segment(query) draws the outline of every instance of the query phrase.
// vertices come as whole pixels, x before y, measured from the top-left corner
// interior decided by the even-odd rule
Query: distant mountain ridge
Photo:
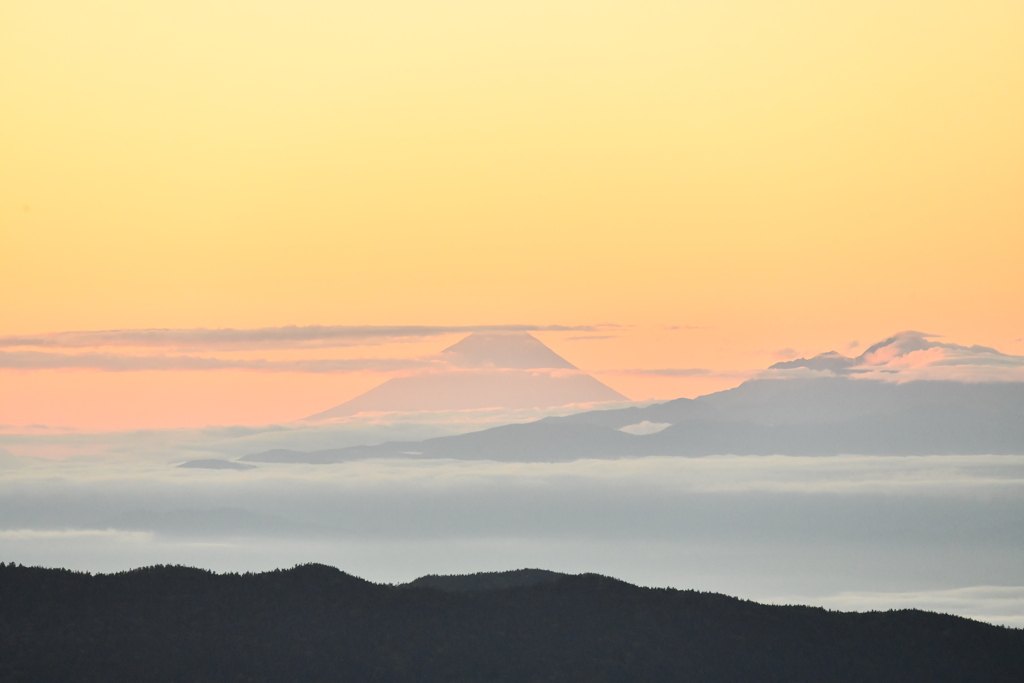
[[[635,457],[658,455],[700,456],[721,454],[754,455],[788,454],[793,455],[877,454],[881,455],[1024,454],[1024,382],[971,383],[944,381],[895,383],[839,377],[808,378],[751,380],[733,389],[693,399],[680,399],[643,407],[593,411],[416,442],[398,442],[307,452],[280,449],[244,456],[246,462],[288,462],[324,464],[376,457],[405,457],[479,459],[511,461],[568,461],[584,458]],[[636,435],[619,430],[646,421],[672,425],[654,434]]]
[[[344,681],[416,683],[561,681],[575,682],[830,683],[1017,683],[1024,679],[1024,632],[952,616],[913,610],[846,614],[808,607],[763,605],[718,594],[639,587],[595,574],[563,575],[528,585],[500,585],[479,590],[374,584],[320,564],[256,574],[220,574],[184,567],[152,567],[114,574],[100,575],[0,564],[0,680],[16,683],[139,681],[153,682],[246,680],[254,683]],[[500,574],[475,575],[476,580],[492,580]]]

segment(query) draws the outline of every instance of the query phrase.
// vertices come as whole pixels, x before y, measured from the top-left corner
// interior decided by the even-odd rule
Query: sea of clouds
[[[369,460],[330,465],[266,465],[247,471],[182,469],[160,459],[77,458],[61,461],[14,459],[0,475],[0,560],[106,572],[159,563],[188,564],[223,571],[259,570],[320,561],[375,581],[402,582],[427,573],[463,573],[535,566],[572,573],[597,572],[640,584],[716,591],[764,601],[817,604],[837,609],[882,609],[915,606],[1021,626],[1024,620],[1024,456],[808,457],[715,456],[702,458],[661,457],[545,463],[433,460]]]

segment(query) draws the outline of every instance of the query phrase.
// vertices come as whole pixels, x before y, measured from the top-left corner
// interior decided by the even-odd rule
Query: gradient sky
[[[554,350],[633,399],[694,395],[740,382],[743,373],[795,355],[860,348],[899,330],[916,329],[1024,355],[1024,3],[1005,2],[583,2],[579,0],[464,2],[160,2],[32,0],[0,4],[0,336],[99,329],[265,327],[288,325],[620,325],[589,332],[538,332]],[[345,401],[389,375],[377,372],[8,370],[0,370],[0,425],[41,423],[95,429],[269,422],[297,418]],[[330,357],[410,358],[435,353],[459,338],[456,334],[331,350]],[[622,372],[636,368],[703,369],[715,374],[663,377]],[[307,349],[284,349],[231,357],[323,358]]]

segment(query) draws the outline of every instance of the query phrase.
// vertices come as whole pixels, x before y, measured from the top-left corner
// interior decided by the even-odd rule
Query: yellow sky
[[[543,339],[582,368],[707,367],[726,371],[766,366],[783,347],[811,353],[914,328],[1024,354],[1024,102],[1024,3],[1006,2],[614,2],[610,1],[372,2],[67,2],[35,0],[0,4],[0,334],[139,327],[251,327],[296,324],[585,324],[607,322],[638,326],[612,340]],[[244,373],[105,373],[86,371],[0,371],[0,424],[62,419],[104,425],[156,424],[155,409],[125,423],[108,416],[134,391],[171,402],[190,392],[221,396],[185,423],[288,419],[307,404],[339,402],[378,380],[364,376],[292,377]],[[688,396],[710,384],[601,376],[633,398]],[[244,402],[249,408],[215,412],[233,396],[293,396]],[[76,398],[58,415],[50,391]],[[669,334],[671,324],[705,328]]]

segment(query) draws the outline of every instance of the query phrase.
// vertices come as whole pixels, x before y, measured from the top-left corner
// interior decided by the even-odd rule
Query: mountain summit
[[[629,399],[580,370],[528,333],[474,333],[441,352],[437,370],[422,374],[393,378],[354,399],[306,419],[321,420],[350,416],[362,412],[419,412],[488,409],[518,410],[551,408],[569,405],[624,401]]]
[[[566,369],[577,370],[577,368],[527,332],[501,333],[484,333],[476,332],[444,350],[440,355],[452,366],[463,368],[543,369]]]

